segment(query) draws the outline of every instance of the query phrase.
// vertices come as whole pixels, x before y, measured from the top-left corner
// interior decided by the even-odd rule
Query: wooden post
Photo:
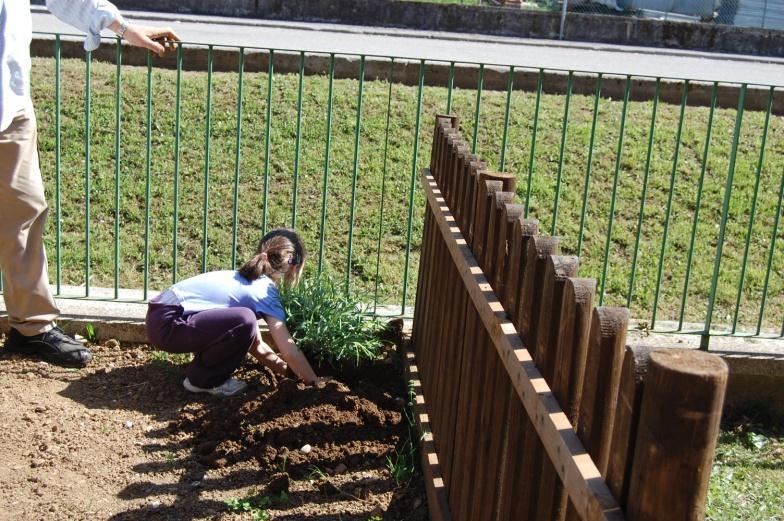
[[[586,363],[586,368],[578,422],[577,434],[589,452],[602,475],[606,475],[607,463],[609,456],[611,434],[617,400],[619,382],[629,316],[629,309],[601,307],[594,311]]]
[[[553,381],[553,391],[572,424],[576,424],[578,416],[580,398],[582,394],[583,383],[592,316],[594,299],[597,283],[595,279],[583,278],[569,278],[565,285],[561,310],[561,328],[558,334],[555,369]]]
[[[503,287],[506,281],[509,277],[509,265],[511,258],[511,249],[515,222],[521,218],[524,212],[524,205],[508,203],[503,205],[501,218],[499,224],[499,240],[496,245],[496,249],[494,257],[497,262],[493,284],[494,291],[504,304],[504,291]]]
[[[629,315],[628,308],[619,308],[599,307],[594,310],[590,333],[583,388],[577,423],[577,434],[597,467],[602,476],[606,476],[615,411]],[[571,504],[567,509],[566,520],[575,521],[579,519]]]
[[[478,190],[480,173],[486,169],[486,165],[475,155],[469,154],[469,172],[467,190],[465,196],[466,200],[464,206],[466,213],[464,220],[467,226],[467,234],[464,236],[468,244],[472,246],[474,232],[473,228],[477,209]]]
[[[577,256],[564,256],[550,255],[547,259],[539,307],[538,322],[536,330],[535,362],[546,382],[551,386],[553,381],[556,352],[555,344],[560,327],[561,311],[565,283],[568,277],[576,276],[579,262]],[[531,494],[537,499],[531,503],[529,511],[532,517],[541,512],[548,521],[556,491],[557,472],[546,455],[541,441],[537,439],[537,443],[532,446],[532,452],[529,458],[533,467],[533,475],[540,477],[532,483]]]
[[[518,310],[517,304],[522,287],[528,240],[538,234],[539,226],[538,220],[520,218],[514,222],[511,234],[511,242],[509,248],[509,253],[507,277],[501,297],[504,307],[512,323],[519,324],[516,316]]]
[[[453,206],[450,201],[452,190],[452,185],[454,176],[453,171],[455,165],[459,147],[461,143],[462,139],[457,132],[452,129],[447,129],[444,134],[445,143],[443,165],[440,173],[440,177],[436,178],[443,197],[449,206]]]
[[[631,470],[631,465],[634,452],[634,445],[639,417],[644,378],[647,371],[650,353],[656,348],[649,346],[626,346],[621,373],[617,406],[614,423],[609,462],[606,479],[608,485],[621,506],[625,509]]]
[[[547,259],[551,255],[556,254],[558,250],[559,238],[544,236],[534,236],[528,242],[526,254],[525,271],[518,303],[519,309],[518,313],[519,321],[516,325],[523,341],[529,351],[534,356],[536,333],[536,327],[538,323],[539,301],[543,279],[543,275]]]
[[[473,227],[474,231],[472,250],[474,256],[478,261],[481,267],[485,267],[483,262],[485,246],[487,243],[487,233],[491,207],[495,192],[503,190],[503,182],[490,179],[490,173],[482,172],[480,175],[480,181],[478,185],[477,201],[476,210]]]
[[[457,179],[454,196],[454,207],[451,208],[455,219],[462,233],[465,235],[466,224],[465,217],[467,213],[465,194],[468,184],[472,181],[469,170],[469,154],[467,149],[459,146],[458,150],[455,171],[455,175]]]
[[[596,279],[576,278],[569,278],[565,281],[560,312],[560,323],[555,342],[556,348],[552,382],[553,393],[573,426],[576,420],[582,388],[596,285]],[[566,514],[567,496],[555,468],[548,460],[543,468],[539,491],[539,502],[536,519],[550,521],[561,520]]]
[[[628,500],[627,516],[630,521],[702,520],[726,387],[728,374],[727,364],[720,358],[711,354],[694,350],[670,349],[651,353],[643,394],[633,462]]]
[[[502,240],[501,233],[501,221],[503,217],[503,205],[512,203],[515,193],[502,191],[500,192],[495,192],[494,197],[491,201],[488,218],[488,228],[487,232],[488,240],[485,248],[483,261],[481,264],[486,277],[491,283],[495,278],[496,270],[498,263],[498,259],[496,255],[498,251],[498,244]],[[493,287],[494,292],[497,289]]]
[[[507,420],[503,435],[502,452],[502,464],[499,474],[499,491],[495,507],[495,519],[504,520],[512,519],[514,514],[520,511],[519,505],[521,498],[519,492],[519,484],[523,481],[526,468],[523,462],[523,453],[525,442],[525,435],[530,422],[513,388],[506,400],[507,405],[506,416]],[[519,319],[518,297],[524,279],[527,245],[538,232],[538,221],[534,219],[516,219],[514,223],[508,261],[507,279],[503,293],[502,302],[512,322],[518,325]]]

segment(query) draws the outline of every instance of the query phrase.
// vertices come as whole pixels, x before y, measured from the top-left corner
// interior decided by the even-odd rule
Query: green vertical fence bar
[[[631,86],[631,76],[627,75],[624,90],[624,99],[622,109],[619,132],[619,136],[616,157],[610,206],[602,271],[600,282],[599,305],[603,305],[604,297],[606,289],[606,280],[609,261],[609,252],[611,244],[615,208],[621,161],[624,141],[626,116]]]
[[[765,157],[765,150],[767,143],[769,125],[773,102],[774,88],[770,86],[766,112],[763,128],[763,133],[761,138],[760,151],[755,173],[756,176],[744,248],[741,271],[739,275],[738,288],[735,308],[733,317],[732,334],[736,333],[743,290],[753,227],[756,214],[758,194]]]
[[[302,109],[303,101],[303,84],[304,74],[305,56],[304,52],[300,52],[298,86],[297,111],[295,146],[293,190],[292,203],[292,217],[291,215],[292,228],[296,228],[297,222],[298,188],[299,184],[300,152],[301,134]]]
[[[484,77],[484,64],[480,64],[479,69],[479,74],[477,88],[476,102],[473,128],[472,147],[471,152],[476,154],[477,140],[479,131],[481,107],[481,101]]]
[[[768,251],[767,268],[763,286],[761,302],[757,322],[756,331],[756,335],[760,334],[762,327],[763,318],[767,299],[770,275],[772,270],[772,266],[776,243],[778,236],[778,229],[782,207],[782,199],[784,199],[784,174],[782,174],[780,185],[777,208],[775,213],[772,236]]]
[[[178,232],[179,210],[179,187],[180,163],[181,95],[182,49],[182,43],[178,41],[177,46],[176,62],[175,109],[175,136],[174,159],[174,194],[173,222],[172,273],[172,283],[177,283],[178,253]]]
[[[239,47],[239,62],[236,117],[235,138],[235,165],[233,191],[232,233],[231,269],[235,269],[237,266],[236,258],[237,254],[238,217],[239,195],[239,187],[241,164],[242,111],[243,99],[243,88],[244,70],[245,52],[244,47]]]
[[[573,83],[573,71],[569,71],[567,81],[567,87],[564,111],[562,127],[562,133],[559,154],[559,158],[556,178],[556,182],[551,227],[551,235],[555,236],[556,234],[562,176],[563,168],[565,146],[567,137],[568,121]]]
[[[532,180],[534,173],[536,145],[541,96],[543,87],[544,73],[544,69],[539,69],[536,92],[534,118],[533,123],[532,134],[528,165],[528,173],[525,204],[525,216],[528,217],[530,210],[530,202],[532,186]]]
[[[448,82],[447,89],[448,87],[447,98],[447,102],[446,113],[448,114],[451,112],[453,91],[455,74],[455,62],[450,62],[448,77]]]
[[[579,228],[576,255],[580,257],[584,236],[584,232],[586,220],[588,197],[592,172],[593,155],[598,115],[599,101],[601,96],[602,82],[602,74],[599,73],[596,80],[590,137],[589,140],[586,173],[583,188],[583,194],[581,210],[581,218]]]
[[[631,308],[634,290],[642,229],[644,218],[653,146],[655,137],[656,123],[661,84],[661,79],[657,77],[655,85],[655,91],[651,116],[646,157],[637,223],[636,234],[627,295],[626,307]]]
[[[414,193],[418,158],[420,126],[425,70],[425,61],[421,59],[419,70],[417,98],[417,105],[415,121],[414,140],[412,163],[412,168],[409,187],[408,216],[406,248],[404,263],[404,271],[403,292],[401,310],[401,315],[405,313],[405,308],[407,300],[407,295],[412,231],[413,219]]]
[[[122,49],[121,39],[117,39],[116,44],[115,98],[115,147],[114,151],[115,155],[115,188],[114,221],[114,298],[119,299],[120,236],[121,172],[121,71]]]
[[[91,182],[90,170],[91,168],[91,73],[92,51],[87,51],[85,56],[86,64],[85,106],[85,184],[85,259],[84,263],[85,283],[85,297],[90,297],[90,251],[91,247],[90,224],[91,202],[90,198]]]
[[[718,240],[715,258],[703,333],[701,339],[700,349],[707,350],[709,346],[713,313],[714,308],[724,242],[724,238],[728,216],[738,148],[745,106],[747,84],[743,83],[740,90],[734,131],[724,195],[721,220],[719,227]]]
[[[689,251],[687,255],[686,272],[684,279],[684,285],[681,298],[681,302],[678,325],[678,330],[682,330],[689,288],[691,270],[695,241],[701,206],[703,192],[704,180],[707,167],[712,135],[714,114],[717,100],[718,82],[714,82],[711,91],[711,98],[709,114],[707,124],[705,143],[703,150],[700,176],[698,181],[697,192],[695,203],[695,211],[693,216],[689,246]]]
[[[143,287],[143,299],[147,300],[148,296],[149,282],[149,256],[150,234],[150,210],[151,188],[151,167],[152,145],[152,53],[148,49],[147,54],[147,83],[146,87],[147,91],[146,105],[146,150],[145,173],[145,211],[144,224],[145,228],[144,237],[144,246]]]
[[[507,90],[506,103],[505,107],[504,120],[499,170],[504,171],[505,165],[507,146],[509,122],[510,110],[515,68],[511,66],[508,73]]]
[[[388,99],[386,115],[382,178],[382,185],[378,231],[376,269],[374,295],[374,314],[376,313],[378,302],[378,295],[380,275],[380,255],[383,233],[384,215],[386,187],[388,151],[391,109],[392,91],[394,68],[394,58],[392,58],[390,63],[388,93]]]
[[[675,145],[666,207],[664,225],[657,272],[657,277],[651,321],[651,328],[655,327],[658,305],[660,294],[666,248],[667,244],[674,191],[681,142],[681,138],[689,87],[689,81],[685,80],[683,85],[681,105],[677,130],[675,140]]]
[[[335,55],[331,52],[330,58],[328,86],[325,149],[324,169],[322,189],[322,201],[320,231],[318,272],[321,276],[324,266],[324,256],[325,234],[326,217],[328,197],[331,142],[332,116],[334,75],[335,71]]]
[[[270,152],[270,136],[272,112],[273,74],[274,76],[274,50],[270,48],[269,53],[267,91],[267,96],[265,142],[264,177],[263,207],[262,218],[262,235],[266,234],[267,230],[268,212]]]
[[[208,47],[207,70],[207,96],[206,107],[205,140],[204,175],[203,187],[202,238],[202,250],[201,269],[202,273],[207,272],[208,262],[208,226],[209,204],[209,188],[211,141],[211,122],[212,100],[212,78],[214,53],[212,44]]]
[[[365,57],[363,54],[360,58],[359,81],[357,98],[356,121],[355,125],[354,148],[352,182],[349,225],[346,276],[345,291],[349,292],[352,266],[354,227],[356,208],[358,172],[359,172],[359,152],[361,132],[361,119],[363,99],[365,68]]]
[[[55,39],[55,192],[56,234],[55,238],[56,244],[56,291],[57,295],[61,295],[61,266],[62,262],[61,247],[61,133],[61,39],[59,33]],[[2,277],[0,277],[0,287],[2,287]]]

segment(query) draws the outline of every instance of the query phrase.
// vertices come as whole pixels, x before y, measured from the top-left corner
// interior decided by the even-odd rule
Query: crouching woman
[[[278,287],[285,284],[295,285],[301,275],[306,254],[302,241],[292,229],[279,228],[271,231],[262,238],[255,255],[238,270],[212,271],[178,282],[149,302],[146,323],[148,341],[169,353],[193,353],[194,357],[187,370],[183,386],[190,392],[202,392],[220,396],[232,396],[247,389],[246,382],[230,377],[241,364],[248,353],[279,375],[285,375],[290,371],[307,383],[315,382],[316,376],[311,366],[292,338],[285,324],[285,315],[280,300]],[[278,353],[263,342],[257,322],[262,317],[266,322]]]

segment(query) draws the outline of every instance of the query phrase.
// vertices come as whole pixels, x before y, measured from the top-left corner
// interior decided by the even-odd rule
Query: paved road
[[[128,18],[141,23],[172,25],[184,40],[193,43],[374,55],[393,55],[404,58],[510,65],[528,67],[693,79],[705,81],[746,82],[754,84],[784,86],[784,58],[759,57],[636,47],[450,33],[443,33],[385,28],[326,24],[285,22],[205,16],[134,12],[127,12]],[[74,29],[61,22],[42,8],[33,6],[34,31],[74,33]]]

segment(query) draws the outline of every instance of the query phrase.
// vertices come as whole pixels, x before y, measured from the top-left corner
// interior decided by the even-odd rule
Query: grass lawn
[[[265,162],[269,162],[268,226],[292,225],[293,216],[312,254],[310,266],[318,265],[325,147],[328,80],[322,76],[305,76],[299,155],[296,159],[298,75],[274,75],[269,159],[265,157],[267,74],[244,74],[241,131],[237,138],[237,73],[215,73],[212,88],[206,269],[232,267],[236,195],[236,265],[250,255],[262,231]],[[417,87],[366,80],[362,100],[351,273],[352,287],[375,292],[377,268],[380,302],[400,304],[406,265],[407,223],[412,172],[428,165],[434,113],[446,111],[447,88],[425,86],[416,165],[413,161]],[[174,279],[174,249],[178,280],[202,270],[207,78],[203,72],[183,72],[182,79],[176,248],[174,243],[175,97],[176,71],[153,69],[153,87],[150,178],[149,286],[162,289]],[[680,107],[659,103],[631,305],[633,318],[650,319],[659,285],[657,320],[679,318],[709,111],[704,107],[686,107],[677,164],[673,162]],[[771,242],[776,241],[762,327],[780,331],[784,306],[782,224],[774,236],[773,227],[784,165],[784,117],[773,116],[758,184],[754,224],[748,233],[765,113],[747,111],[743,117],[713,321],[726,322],[733,318],[748,236],[748,261],[739,303],[740,328],[756,326]],[[604,305],[627,305],[652,109],[652,102],[629,101],[609,249],[605,251],[616,163],[622,100],[600,99],[581,255],[581,275],[600,278],[605,257],[608,261]],[[577,253],[594,102],[592,96],[572,95],[568,118],[557,219],[553,220],[565,96],[544,94],[541,101],[531,181],[530,213],[541,220],[542,229],[562,236],[565,253]],[[146,184],[146,68],[122,67],[122,107],[119,286],[138,289],[144,281]],[[95,62],[92,67],[90,198],[90,284],[96,287],[114,284],[115,124],[115,65]],[[84,62],[62,60],[61,281],[65,284],[84,284],[86,201],[85,171]],[[354,165],[358,80],[335,80],[323,265],[342,278],[347,268]],[[735,110],[716,109],[683,318],[701,322],[707,306],[736,115]],[[41,160],[51,207],[55,208],[54,60],[39,58],[33,61],[33,94],[39,120]],[[516,90],[512,96],[505,170],[518,174],[518,200],[526,200],[536,94]],[[492,169],[499,169],[506,92],[483,92],[476,150]],[[408,279],[408,305],[413,304],[424,201],[416,179]],[[464,137],[471,142],[476,101],[474,89],[455,89],[451,111],[461,117]],[[50,218],[47,237],[50,259],[56,259],[55,220]],[[672,197],[667,242],[662,252],[669,193]],[[50,262],[52,281],[56,280],[56,262]],[[386,138],[388,100],[390,104],[388,142]],[[297,207],[293,213],[295,176]]]
[[[766,429],[752,425],[741,423],[724,427],[720,435],[710,484],[706,515],[707,521],[743,521],[752,519],[756,521],[784,521],[784,431]]]

